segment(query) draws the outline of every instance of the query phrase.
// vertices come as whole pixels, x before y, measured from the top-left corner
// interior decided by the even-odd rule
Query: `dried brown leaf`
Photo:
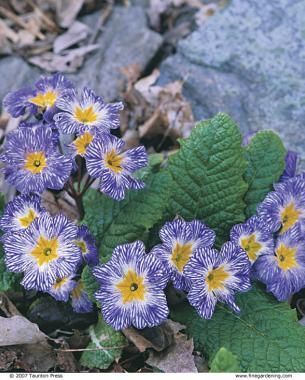
[[[88,37],[91,32],[88,26],[85,24],[78,21],[74,21],[73,23],[66,32],[58,36],[54,41],[53,50],[55,54],[57,54],[66,49],[84,40]]]
[[[78,219],[78,214],[76,206],[74,200],[64,192],[55,195],[55,194],[47,190],[42,193],[42,204],[47,210],[49,212],[53,215],[60,213],[62,213],[67,216],[70,220],[74,221]]]
[[[186,327],[175,322],[168,320],[167,323],[169,327],[173,330],[174,336],[174,340],[172,344],[164,351],[162,353],[151,350],[147,362],[150,366],[156,367],[165,372],[183,373],[187,373],[198,372],[195,365],[193,353],[194,348],[193,339],[187,339],[186,335],[179,332]]]
[[[84,3],[84,0],[59,0],[57,1],[56,2],[56,14],[59,25],[64,28],[67,28],[72,25],[78,13],[82,7]]]
[[[87,54],[99,48],[99,45],[95,44],[93,45],[83,46],[83,47],[67,50],[60,52],[63,54],[59,55],[49,52],[45,53],[40,56],[35,56],[28,59],[29,62],[49,72],[62,72],[71,73],[76,72],[79,67],[81,67]]]
[[[22,316],[17,315],[10,318],[6,318],[0,317],[0,346],[7,346],[23,344],[33,344],[46,341],[46,335],[40,331],[37,325],[31,322]]]

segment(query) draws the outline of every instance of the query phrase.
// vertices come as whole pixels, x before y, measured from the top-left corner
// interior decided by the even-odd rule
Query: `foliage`
[[[194,339],[195,349],[206,353],[210,359],[209,363],[212,367],[214,357],[221,347],[227,347],[240,361],[241,370],[245,372],[304,372],[305,368],[304,358],[305,354],[305,349],[304,345],[305,333],[304,327],[298,324],[295,310],[291,310],[288,304],[278,302],[259,285],[255,285],[249,293],[240,294],[237,298],[237,302],[242,310],[240,315],[236,315],[225,306],[219,305],[211,320],[205,320],[199,317],[191,306],[185,304],[171,312],[171,318],[187,326],[187,331]]]
[[[285,156],[286,152],[282,142],[278,135],[271,131],[260,131],[252,138],[250,144],[245,149],[245,158],[247,161],[247,167],[245,175],[245,179],[249,187],[244,199],[246,203],[246,216],[249,217],[254,214],[259,203],[263,201],[268,192],[272,190],[273,183],[277,182],[285,167]]]
[[[169,160],[169,170],[173,178],[173,183],[170,206],[170,211],[173,216],[179,215],[187,220],[199,219],[216,231],[218,242],[222,243],[227,240],[230,228],[235,224],[241,222],[245,219],[244,211],[245,205],[243,198],[248,187],[243,178],[246,168],[246,163],[241,146],[242,137],[238,128],[231,118],[227,114],[219,113],[212,119],[198,123],[187,140],[181,140],[181,149]]]
[[[240,367],[237,359],[235,355],[233,355],[230,351],[223,347],[221,347],[217,353],[212,361],[211,365],[210,372],[222,372],[220,373],[227,372],[241,372]]]
[[[84,366],[90,368],[94,368],[107,369],[113,361],[117,358],[119,358],[125,345],[126,345],[126,340],[122,333],[114,330],[105,323],[101,317],[100,318],[96,326],[92,326],[89,328],[89,332],[91,339],[91,341],[87,347],[88,351],[84,351],[81,357],[80,363]]]

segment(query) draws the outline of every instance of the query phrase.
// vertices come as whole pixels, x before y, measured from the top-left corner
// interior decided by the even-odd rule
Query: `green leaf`
[[[251,140],[250,144],[245,149],[245,157],[247,161],[247,167],[245,175],[245,179],[248,184],[249,188],[245,196],[246,208],[246,216],[249,217],[256,213],[256,209],[259,203],[263,201],[267,194],[267,193],[271,191],[273,183],[278,181],[285,167],[285,159],[286,151],[279,136],[271,131],[260,131]]]
[[[266,293],[260,285],[256,284],[250,292],[238,295],[236,299],[241,309],[241,315],[236,315],[225,306],[219,303],[211,320],[205,320],[199,317],[195,310],[189,305],[185,304],[172,312],[171,318],[187,326],[187,331],[194,339],[195,349],[205,353],[211,361],[221,347],[225,347],[238,357],[242,371],[247,372],[305,372],[305,329],[297,321],[296,311],[291,309],[287,303],[280,303],[272,296]]]
[[[188,221],[196,218],[201,220],[216,231],[218,238],[218,242],[224,242],[228,237],[230,228],[235,224],[241,222],[245,219],[243,211],[245,207],[243,199],[247,186],[243,178],[246,167],[246,163],[241,146],[242,139],[239,129],[228,115],[221,113],[209,120],[199,123],[193,130],[189,138],[181,141],[181,148],[178,153],[172,156],[169,161],[169,170],[173,178],[173,185],[171,197],[170,210],[172,216],[179,215]]]
[[[95,298],[94,297],[94,293],[99,289],[99,285],[95,278],[92,274],[91,270],[87,265],[83,270],[82,275],[82,279],[84,286],[85,289],[89,297],[92,302],[96,302]]]
[[[100,253],[101,262],[108,261],[116,245],[132,242],[140,239],[145,241],[151,227],[162,218],[163,212],[167,204],[169,195],[168,190],[170,181],[170,177],[166,172],[161,172],[157,174],[151,173],[145,180],[146,185],[143,190],[135,191],[129,191],[125,199],[120,202],[116,201],[104,196],[99,192],[95,190],[90,190],[84,199],[86,214],[84,223],[88,225],[91,231],[95,236]]]
[[[93,351],[84,351],[79,362],[84,366],[89,368],[93,368],[106,369],[111,365],[113,361],[120,357],[124,347],[127,343],[125,338],[121,332],[114,330],[104,322],[104,320],[100,317],[98,322],[96,326],[92,326],[89,328],[89,332],[91,339],[91,341],[87,348]]]
[[[6,269],[2,247],[0,249],[0,292],[11,291],[19,291],[21,288],[20,283],[22,279],[22,274],[9,272]]]
[[[19,291],[21,288],[20,283],[22,278],[22,274],[20,274],[9,272],[6,269],[4,258],[3,247],[2,242],[0,245],[0,292],[3,292],[11,290],[12,291]],[[2,215],[4,209],[5,203],[5,202],[3,194],[0,194],[0,215]]]
[[[230,351],[223,347],[221,347],[217,353],[212,361],[210,369],[209,373],[210,372],[219,373],[224,373],[241,372],[241,370],[237,359],[235,355],[233,355]]]

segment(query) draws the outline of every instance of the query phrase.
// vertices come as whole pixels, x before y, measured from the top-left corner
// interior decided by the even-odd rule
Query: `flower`
[[[48,291],[56,282],[57,278],[64,278],[74,273],[80,260],[81,255],[80,248],[73,243],[77,236],[77,226],[72,223],[63,215],[59,214],[53,217],[49,213],[45,212],[35,219],[29,227],[13,234],[8,234],[4,241],[5,263],[8,271],[15,272],[24,272],[24,278],[21,284],[27,289],[34,289],[44,291]]]
[[[123,329],[132,326],[141,329],[158,325],[167,318],[168,313],[168,309],[165,295],[163,291],[167,283],[168,277],[161,262],[154,255],[146,255],[144,245],[140,240],[136,242],[117,246],[113,252],[112,258],[105,264],[95,268],[93,272],[101,287],[99,291],[95,293],[95,297],[101,304],[102,311],[105,322],[117,330]]]
[[[95,244],[95,240],[91,234],[87,226],[83,225],[82,225],[78,227],[78,233],[76,238],[77,239],[73,242],[80,247],[82,254],[82,256],[85,261],[88,265],[95,266],[99,264],[99,256],[98,251]]]
[[[84,286],[82,280],[79,280],[76,286],[72,291],[71,295],[72,305],[73,310],[78,313],[87,313],[93,310],[93,305],[84,289]]]
[[[234,244],[239,246],[246,252],[252,265],[256,261],[257,257],[262,254],[272,254],[274,250],[274,242],[272,234],[267,225],[260,219],[256,216],[253,216],[244,223],[235,225],[231,230],[230,235],[230,239]]]
[[[231,242],[226,242],[222,247],[219,253],[216,249],[206,248],[200,248],[196,250],[186,266],[184,270],[185,274],[191,281],[191,288],[187,296],[191,305],[195,307],[200,316],[206,319],[210,319],[212,317],[217,301],[227,303],[232,310],[236,312],[241,311],[234,301],[234,294],[236,291],[245,292],[249,290],[251,286],[249,278],[250,264],[247,256],[243,250]]]
[[[302,236],[301,230],[299,225],[296,225],[284,233],[278,236],[275,248],[274,253],[270,254],[261,255],[257,260],[254,267],[256,277],[267,285],[267,291],[272,292],[279,301],[284,301],[288,299],[290,295],[298,291],[305,286],[305,240]]]
[[[32,88],[28,87],[24,87],[16,91],[8,93],[5,97],[3,101],[3,105],[6,110],[10,115],[14,117],[18,117],[24,115],[27,110],[30,114],[33,115],[37,113],[37,106],[28,100],[35,97],[35,92]]]
[[[46,188],[55,189],[62,189],[70,174],[72,167],[72,160],[69,156],[60,155],[52,142],[53,137],[51,128],[46,128],[39,127],[35,128],[23,128],[9,133],[6,139],[4,147],[4,153],[1,158],[6,164],[4,170],[6,180],[17,188],[21,193],[34,192],[42,193]]]
[[[179,290],[189,290],[189,282],[186,278],[184,272],[184,268],[192,256],[194,251],[198,248],[211,248],[215,241],[215,232],[196,219],[191,222],[186,222],[181,219],[177,219],[172,222],[166,223],[161,229],[159,234],[162,244],[157,245],[152,249],[151,254],[156,255],[162,262],[162,263],[168,272],[175,288]]]
[[[56,74],[50,77],[41,76],[35,85],[36,89],[31,89],[29,86],[10,93],[4,98],[3,105],[13,117],[18,117],[24,114],[28,110],[30,114],[36,114],[40,112],[44,113],[44,117],[46,120],[51,122],[56,111],[56,101],[60,94],[66,90],[73,87],[72,83],[61,74]]]
[[[144,147],[142,146],[128,150],[122,153],[122,149],[125,144],[123,140],[109,134],[104,134],[102,138],[94,140],[87,149],[85,156],[88,173],[94,178],[100,178],[100,183],[99,187],[100,191],[117,200],[121,200],[124,199],[126,189],[142,189],[144,185],[143,181],[137,179],[132,177],[131,174],[137,170],[146,166],[147,164],[147,155]]]
[[[61,111],[54,116],[55,123],[61,131],[65,134],[80,132],[83,127],[90,130],[93,127],[97,127],[100,131],[107,132],[111,129],[119,127],[120,122],[119,115],[119,111],[123,109],[123,104],[121,103],[106,104],[101,97],[95,95],[93,91],[87,88],[84,88],[80,97],[80,100],[78,100],[77,92],[73,89],[67,91],[60,97],[56,103],[57,106]]]
[[[285,158],[285,169],[281,177],[280,178],[280,182],[283,182],[289,179],[294,177],[296,173],[297,159],[298,158],[297,153],[296,153],[292,151],[288,151]]]
[[[58,73],[50,77],[41,76],[35,85],[37,89],[36,96],[30,99],[30,103],[37,105],[38,109],[42,111],[44,119],[49,122],[53,122],[53,118],[55,114],[58,110],[56,106],[57,101],[60,96],[68,89],[74,88],[72,82],[65,77],[61,74]]]
[[[81,132],[77,135],[76,139],[69,145],[71,147],[72,153],[73,158],[77,155],[83,156],[86,154],[87,150],[91,143],[94,139],[99,137],[99,134],[95,127],[88,130],[84,128],[81,128]],[[100,138],[103,136],[102,134]]]
[[[41,200],[39,196],[35,195],[30,195],[26,194],[24,195],[20,195],[16,197],[6,205],[5,209],[1,218],[0,219],[0,228],[5,232],[15,232],[29,227],[35,219],[35,218],[39,217],[42,212],[45,211],[41,204]]]
[[[287,231],[297,223],[305,224],[305,178],[298,176],[284,182],[280,183],[274,185],[275,191],[269,193],[264,200],[259,206],[257,210],[257,215],[265,221],[265,222],[273,232],[280,230],[280,234]]]
[[[46,292],[48,293],[52,296],[58,301],[62,301],[67,302],[71,293],[76,286],[77,286],[77,282],[72,279],[75,277],[75,274],[70,275],[70,276],[62,278],[57,278],[55,284]]]

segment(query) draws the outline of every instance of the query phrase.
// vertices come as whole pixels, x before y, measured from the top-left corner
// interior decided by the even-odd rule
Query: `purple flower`
[[[259,256],[254,266],[255,274],[259,280],[266,284],[267,288],[267,291],[272,292],[279,301],[284,301],[288,299],[290,295],[297,292],[305,286],[305,240],[302,236],[301,230],[299,225],[296,225],[278,237],[275,248],[274,253],[267,254]]]
[[[78,133],[76,139],[68,146],[71,148],[72,152],[72,156],[74,157],[77,155],[83,156],[86,154],[87,150],[92,142],[95,138],[102,138],[103,134],[100,136],[96,129],[97,128],[92,128],[89,130],[82,128],[80,133]]]
[[[53,137],[51,128],[46,128],[38,127],[36,128],[24,128],[11,132],[7,137],[4,146],[4,154],[0,157],[5,163],[4,171],[6,180],[12,185],[16,186],[17,190],[23,193],[32,192],[36,192],[41,193],[47,188],[59,190],[62,189],[70,174],[72,167],[72,158],[61,155],[57,152],[53,142]]]
[[[18,117],[24,114],[28,110],[30,114],[36,114],[42,111],[45,120],[52,121],[54,114],[56,111],[56,101],[63,91],[73,87],[72,83],[61,74],[56,74],[50,77],[41,76],[35,85],[36,89],[31,89],[29,86],[10,93],[4,98],[3,105],[13,117]]]
[[[259,255],[266,254],[272,254],[274,250],[274,243],[273,236],[267,225],[261,220],[257,216],[253,216],[244,223],[235,225],[231,230],[230,235],[230,239],[233,243],[241,248],[246,252],[252,265],[254,263]]]
[[[82,280],[79,280],[76,286],[72,291],[71,295],[72,305],[73,310],[77,313],[87,313],[92,311],[93,309],[93,304],[90,300],[87,293],[85,292],[84,287]]]
[[[186,275],[191,281],[191,289],[188,294],[188,299],[191,305],[195,307],[200,316],[206,319],[210,319],[212,317],[217,301],[227,303],[232,310],[236,312],[240,311],[234,300],[234,295],[236,291],[245,292],[249,290],[251,286],[249,278],[250,264],[247,256],[243,250],[236,246],[231,242],[227,242],[222,247],[219,253],[216,249],[204,248],[200,248],[196,250],[186,266],[184,270]]]
[[[76,286],[77,286],[77,282],[72,279],[75,277],[75,274],[70,275],[70,276],[62,278],[57,278],[55,284],[46,292],[48,293],[58,301],[60,301],[67,302],[71,293]]]
[[[186,222],[181,219],[177,219],[172,222],[166,223],[161,229],[159,235],[162,243],[154,247],[151,252],[162,261],[162,263],[168,272],[175,288],[179,290],[183,290],[188,291],[190,286],[189,282],[186,278],[184,272],[184,268],[192,256],[194,251],[199,248],[211,248],[215,241],[215,232],[196,219],[191,222]]]
[[[280,230],[280,233],[284,233],[294,226],[297,223],[304,224],[305,220],[305,180],[301,175],[284,182],[280,183],[274,185],[275,191],[269,193],[264,200],[259,206],[257,210],[258,216],[265,221],[265,222],[273,232]]]
[[[73,89],[67,91],[60,97],[56,103],[57,107],[62,111],[53,116],[57,126],[64,134],[75,133],[80,132],[83,127],[88,129],[95,127],[104,132],[109,132],[109,129],[118,128],[120,123],[119,115],[119,111],[123,109],[123,104],[121,103],[106,104],[101,97],[95,95],[93,91],[87,88],[84,88],[80,97],[80,100],[78,99],[77,92]]]
[[[37,105],[39,110],[43,111],[43,116],[45,120],[49,122],[53,122],[53,118],[56,112],[58,111],[57,106],[57,102],[60,96],[68,89],[74,88],[72,82],[66,78],[61,74],[58,73],[50,77],[41,76],[39,80],[35,84],[37,91],[35,98],[30,99],[30,102]]]
[[[34,289],[44,291],[48,291],[55,283],[57,278],[64,278],[74,273],[80,260],[81,255],[80,248],[73,243],[77,236],[77,227],[64,216],[60,214],[53,217],[45,211],[40,217],[35,219],[29,227],[13,234],[7,234],[4,241],[5,263],[8,271],[15,272],[24,272],[24,278],[21,284],[27,289]]]
[[[35,195],[30,195],[26,194],[24,195],[20,195],[16,197],[10,202],[6,206],[3,214],[0,220],[0,228],[5,232],[15,232],[29,227],[36,218],[40,216],[41,213],[45,211],[41,204],[41,200],[39,196]]]
[[[33,115],[38,112],[38,107],[34,104],[29,101],[30,99],[35,97],[35,91],[29,87],[25,87],[16,91],[8,93],[5,97],[3,101],[3,106],[10,115],[14,117],[18,117],[24,115],[26,111]]]
[[[154,256],[145,254],[145,248],[143,242],[137,241],[131,244],[121,245],[115,248],[111,260],[107,263],[99,267],[95,267],[94,274],[101,286],[100,290],[95,294],[96,298],[101,304],[102,311],[105,322],[117,330],[123,329],[132,326],[141,329],[158,325],[168,317],[168,309],[165,295],[163,290],[167,283],[168,277],[162,263]]]
[[[290,179],[291,178],[292,178],[296,175],[297,157],[298,159],[297,153],[296,153],[292,151],[288,151],[285,158],[285,169],[281,177],[279,182],[283,182]]]
[[[147,164],[147,155],[144,147],[142,146],[128,150],[122,153],[122,149],[125,144],[123,140],[109,134],[104,134],[102,138],[96,139],[89,146],[85,155],[88,173],[94,178],[100,178],[100,183],[99,187],[100,191],[117,200],[122,200],[125,196],[125,191],[128,189],[141,189],[145,186],[143,182],[135,178],[133,178],[131,174],[137,170],[146,166]]]
[[[78,227],[78,232],[77,237],[75,241],[75,244],[79,246],[81,250],[83,259],[84,259],[87,264],[91,266],[95,266],[99,264],[99,254],[95,244],[95,240],[89,230],[87,226],[83,225],[82,225]]]

